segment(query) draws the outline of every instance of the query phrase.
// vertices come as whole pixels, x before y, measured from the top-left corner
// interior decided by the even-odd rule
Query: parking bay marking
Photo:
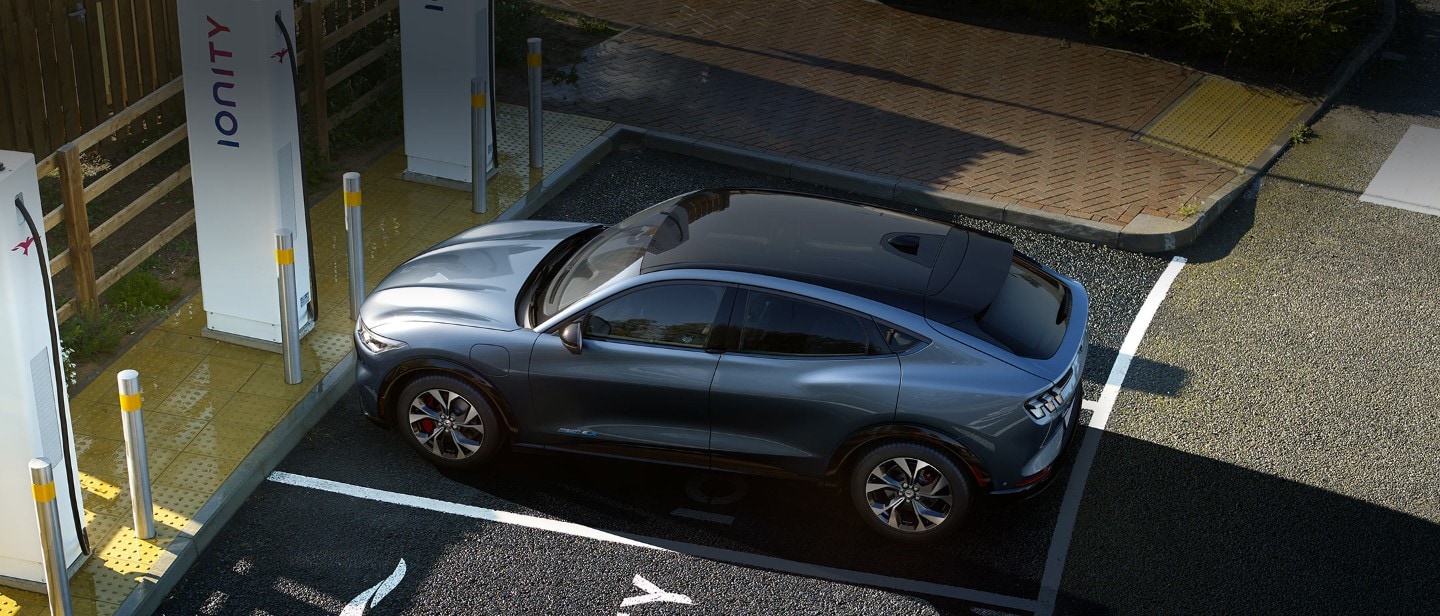
[[[374,501],[547,531],[654,550],[682,554],[703,559],[842,583],[948,598],[1029,612],[1035,612],[1039,604],[1034,600],[960,587],[829,567],[701,545],[609,532],[573,523],[483,508],[283,472],[275,471],[267,478],[273,482]]]
[[[1099,400],[1091,406],[1089,400],[1082,403],[1093,411],[1088,426],[1092,429],[1085,434],[1065,491],[1041,582],[1040,594],[1036,602],[1038,615],[1047,616],[1053,613],[1081,499],[1103,433],[1131,364],[1154,316],[1168,293],[1170,287],[1187,262],[1186,258],[1175,256],[1155,284],[1132,324],[1120,348]]]

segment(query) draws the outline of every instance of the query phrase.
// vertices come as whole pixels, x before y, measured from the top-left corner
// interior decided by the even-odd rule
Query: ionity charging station
[[[282,314],[276,264],[276,232],[281,229],[293,231],[295,247],[310,246],[300,167],[300,141],[293,75],[294,0],[178,0],[178,17],[203,301],[207,322],[205,336],[274,351],[282,340]],[[312,266],[308,249],[294,251],[295,279],[302,281],[295,295],[301,334],[314,327]]]
[[[404,146],[407,159],[406,180],[446,185],[471,183],[472,146],[470,81],[483,78],[488,84],[488,98],[493,101],[495,78],[493,50],[494,32],[493,0],[402,0],[400,4],[404,122]],[[487,178],[494,175],[496,154],[494,104],[486,104],[486,120],[491,126],[486,151]]]
[[[58,336],[43,227],[43,216],[33,154],[0,150],[0,268],[0,374],[0,496],[0,584],[44,593],[46,579],[35,501],[32,497],[32,478],[26,466],[32,458],[45,457],[53,466],[55,502],[59,512],[63,567],[72,573],[80,563],[85,543],[80,483],[74,464],[76,458]]]

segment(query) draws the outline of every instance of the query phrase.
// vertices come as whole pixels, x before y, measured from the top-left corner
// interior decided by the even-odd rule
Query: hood
[[[392,320],[442,322],[504,330],[517,329],[516,300],[523,286],[539,263],[562,241],[594,225],[586,223],[539,221],[512,221],[484,225],[471,229],[442,242],[401,265],[382,280],[367,298],[361,310],[361,319],[372,328]]]

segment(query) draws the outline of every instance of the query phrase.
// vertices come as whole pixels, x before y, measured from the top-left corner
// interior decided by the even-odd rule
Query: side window
[[[780,355],[805,356],[848,356],[869,354],[872,349],[870,330],[874,328],[869,321],[845,312],[797,299],[751,290],[746,296],[740,339],[740,352]]]
[[[711,334],[716,315],[720,308],[725,291],[723,287],[698,284],[666,284],[639,289],[612,300],[591,312],[584,326],[584,335],[594,338],[704,349]]]

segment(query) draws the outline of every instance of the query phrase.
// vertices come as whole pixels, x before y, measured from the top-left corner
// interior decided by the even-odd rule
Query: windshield
[[[602,232],[591,240],[574,255],[544,289],[539,320],[543,321],[557,314],[584,297],[604,287],[638,275],[642,258],[667,217],[662,211],[645,211]]]

